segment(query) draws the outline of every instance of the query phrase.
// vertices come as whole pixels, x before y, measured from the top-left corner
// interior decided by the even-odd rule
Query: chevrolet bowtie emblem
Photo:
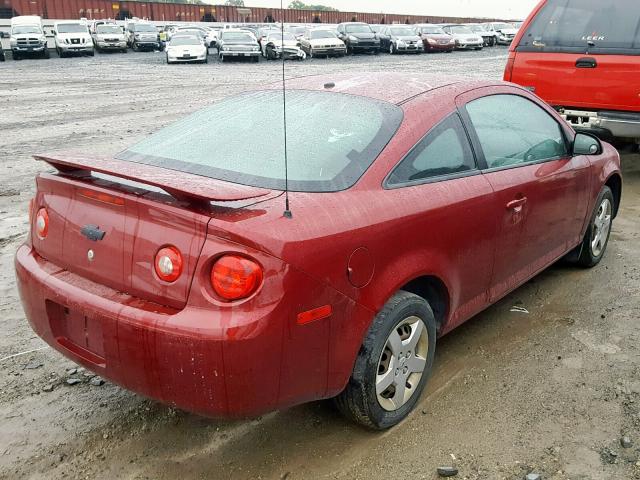
[[[102,231],[98,226],[94,225],[85,225],[80,231],[83,236],[90,240],[95,242],[100,241],[104,238],[106,232]]]

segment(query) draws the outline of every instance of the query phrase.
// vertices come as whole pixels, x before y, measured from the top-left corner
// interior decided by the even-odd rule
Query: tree
[[[245,7],[244,0],[226,0],[225,5],[230,6],[241,7]]]
[[[330,7],[322,5],[305,4],[302,0],[293,0],[288,7],[290,9],[308,10],[317,11],[338,11],[337,9]]]

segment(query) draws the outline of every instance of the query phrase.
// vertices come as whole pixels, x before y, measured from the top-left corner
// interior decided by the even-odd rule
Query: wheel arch
[[[613,193],[615,206],[614,204],[613,218],[615,218],[618,213],[622,195],[622,179],[619,173],[613,173],[609,177],[605,183],[605,186],[609,187]]]
[[[445,326],[450,310],[450,295],[449,290],[445,282],[435,275],[423,275],[415,278],[402,285],[399,290],[410,292],[426,300],[429,304],[433,312],[439,332]]]

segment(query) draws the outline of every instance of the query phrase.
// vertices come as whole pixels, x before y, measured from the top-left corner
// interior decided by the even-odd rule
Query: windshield
[[[333,32],[325,30],[319,30],[315,31],[311,31],[310,34],[310,38],[313,39],[327,39],[336,38],[336,36]]]
[[[99,25],[96,30],[98,34],[122,34],[123,32],[121,28],[119,26],[115,25]]]
[[[157,33],[157,29],[152,25],[140,24],[136,24],[138,25],[134,25],[134,31],[137,32],[152,32]]]
[[[372,31],[369,25],[363,25],[347,25],[345,31],[348,33],[372,33]]]
[[[12,34],[39,34],[42,32],[41,31],[40,27],[36,26],[17,26],[12,28]]]
[[[228,40],[234,41],[249,42],[253,43],[254,41],[251,35],[247,33],[237,32],[225,32],[223,35],[223,39],[226,41],[230,41]]]
[[[454,27],[450,27],[452,33],[457,34],[470,34],[474,33],[467,27],[463,26],[452,26]]]
[[[296,40],[294,36],[290,33],[285,32],[283,36],[282,34],[283,33],[273,33],[269,35],[268,40],[271,41],[279,41],[284,37],[285,42],[286,41],[294,41]]]
[[[496,30],[515,29],[515,26],[511,24],[505,23],[498,23],[494,24],[494,29]]]
[[[391,33],[392,34],[396,36],[415,36],[416,34],[414,30],[408,27],[392,27],[389,29]]]
[[[249,92],[230,98],[195,113],[163,129],[118,155],[120,159],[153,165],[251,186],[284,190],[284,137],[282,120],[283,110],[282,96],[273,91]],[[294,90],[287,93],[287,135],[289,188],[295,191],[319,192],[343,190],[353,185],[378,156],[395,133],[403,118],[402,109],[389,103],[364,97],[328,92]],[[256,118],[274,118],[267,128],[256,128]]]
[[[168,46],[176,46],[197,45],[201,45],[201,42],[198,37],[189,35],[183,35],[179,36],[173,36],[170,42]]]
[[[536,16],[521,39],[517,51],[540,51],[564,53],[623,54],[637,55],[640,48],[640,11],[637,0],[550,0]]]
[[[420,27],[420,32],[423,34],[439,34],[444,35],[445,33],[443,29],[439,27]]]
[[[485,31],[483,27],[479,25],[472,25],[468,28],[472,31],[478,33],[484,32]]]
[[[80,24],[73,24],[58,24],[57,29],[58,33],[87,33],[88,31],[87,26]]]

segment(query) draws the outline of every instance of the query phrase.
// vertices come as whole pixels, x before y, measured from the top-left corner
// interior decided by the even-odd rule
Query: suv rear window
[[[116,156],[121,159],[148,164],[246,185],[281,190],[285,188],[283,109],[283,97],[279,90],[246,93],[232,97],[197,112],[161,130]],[[344,190],[352,186],[376,159],[395,133],[403,119],[402,109],[396,105],[365,97],[327,92],[293,90],[286,93],[288,172],[288,184],[290,191],[325,192]]]
[[[638,0],[549,0],[534,19],[521,39],[516,51],[536,51],[570,53],[613,54],[623,54],[640,55],[640,8],[638,8]]]

